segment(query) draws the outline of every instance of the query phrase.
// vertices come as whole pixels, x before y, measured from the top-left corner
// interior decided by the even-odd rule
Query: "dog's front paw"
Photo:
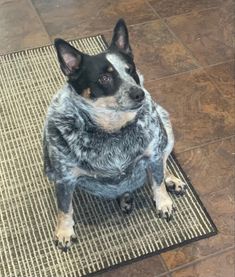
[[[168,191],[175,195],[180,196],[184,195],[185,192],[187,188],[187,186],[184,182],[173,175],[168,175],[165,180],[166,186]]]
[[[54,242],[56,246],[64,252],[68,252],[67,251],[75,242],[77,242],[77,238],[74,232],[74,227],[73,229],[74,223],[74,222],[71,215],[69,214],[67,215],[62,213],[58,215],[58,220],[56,229],[54,235]]]
[[[77,238],[74,232],[73,228],[68,228],[66,229],[57,229],[54,236],[54,242],[56,246],[64,252],[67,252],[70,247],[76,242],[77,242]]]
[[[170,197],[167,192],[164,193],[160,192],[157,194],[155,194],[154,200],[156,207],[158,215],[160,218],[164,218],[165,219],[169,222],[172,218],[173,214],[175,210],[172,199]]]

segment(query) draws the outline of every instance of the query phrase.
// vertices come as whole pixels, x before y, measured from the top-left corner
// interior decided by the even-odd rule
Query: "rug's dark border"
[[[128,260],[122,262],[106,268],[92,273],[89,273],[85,275],[82,276],[84,277],[88,277],[94,276],[98,274],[104,273],[125,265],[131,264],[131,263],[139,261],[145,258],[160,254],[169,250],[172,250],[181,246],[183,246],[196,241],[206,238],[208,238],[217,234],[218,234],[218,230],[208,212],[204,206],[192,184],[180,165],[177,159],[176,158],[174,153],[170,153],[182,174],[185,179],[190,187],[194,195],[204,212],[210,223],[212,227],[212,231],[210,233],[190,239],[163,249],[154,251],[132,259]],[[38,49],[50,46],[52,45],[45,45],[39,47],[26,49],[5,54],[0,54],[0,56],[10,55],[13,54],[27,51],[28,50]],[[100,36],[102,37],[104,44],[108,47],[106,40],[102,34]],[[96,37],[96,35],[92,36],[86,37],[76,39],[76,40],[94,37]],[[70,41],[74,41],[74,39],[72,40],[68,40]],[[74,276],[73,274],[71,277]]]

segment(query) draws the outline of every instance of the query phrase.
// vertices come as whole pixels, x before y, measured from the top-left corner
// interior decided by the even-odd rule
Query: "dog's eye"
[[[101,75],[98,81],[103,85],[105,85],[109,84],[112,80],[112,78],[110,74],[104,74],[102,75]]]

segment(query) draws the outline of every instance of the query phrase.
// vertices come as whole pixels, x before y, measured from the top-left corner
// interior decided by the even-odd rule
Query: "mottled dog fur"
[[[58,219],[55,236],[60,248],[66,250],[72,243],[75,236],[73,229],[73,217],[72,198],[74,190],[77,187],[97,196],[112,199],[118,199],[123,212],[130,212],[133,205],[132,192],[143,185],[147,179],[152,186],[154,199],[159,215],[169,220],[174,210],[172,201],[166,190],[167,185],[173,193],[183,194],[185,187],[184,183],[169,174],[166,169],[166,160],[173,148],[174,138],[168,114],[164,109],[154,102],[143,84],[143,78],[136,70],[128,37],[128,33],[124,20],[119,20],[115,27],[112,41],[110,47],[104,52],[98,55],[90,56],[83,54],[61,39],[55,41],[58,58],[63,73],[68,77],[68,81],[54,97],[49,108],[45,123],[43,144],[44,150],[44,166],[45,172],[49,179],[55,183],[58,208]]]

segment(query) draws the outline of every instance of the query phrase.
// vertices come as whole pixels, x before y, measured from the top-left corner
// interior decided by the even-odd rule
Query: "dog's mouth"
[[[131,110],[135,110],[140,109],[143,105],[145,101],[143,99],[142,101],[135,104],[130,108],[128,109]]]

